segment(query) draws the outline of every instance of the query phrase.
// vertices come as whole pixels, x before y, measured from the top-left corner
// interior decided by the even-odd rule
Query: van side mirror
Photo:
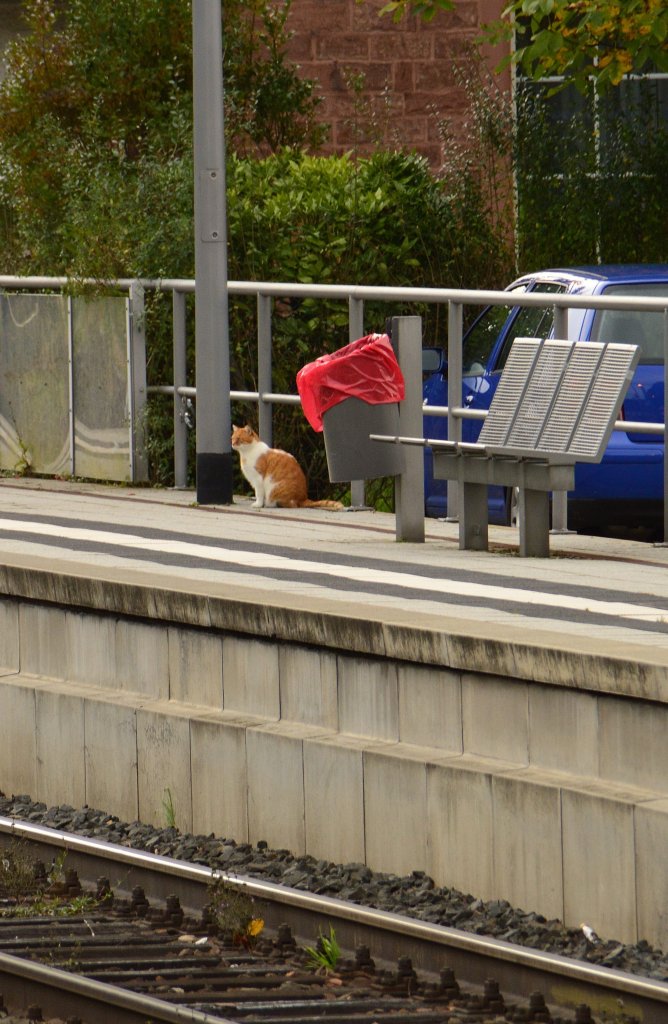
[[[423,375],[428,376],[440,371],[444,371],[447,365],[443,350],[440,348],[422,348],[422,369]]]

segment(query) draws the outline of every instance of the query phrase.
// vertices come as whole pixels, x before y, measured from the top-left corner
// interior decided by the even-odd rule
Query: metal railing
[[[591,309],[630,310],[663,313],[664,393],[668,393],[668,300],[663,298],[577,295],[561,293],[524,293],[466,289],[404,288],[345,285],[319,285],[290,282],[247,282],[229,281],[229,295],[255,296],[257,308],[258,387],[256,391],[232,391],[229,399],[257,403],[259,432],[266,443],[272,444],[272,407],[277,404],[301,404],[298,395],[274,393],[272,387],[272,299],[301,298],[343,301],[348,303],[348,335],[351,342],[365,334],[364,302],[441,305],[448,308],[448,381],[447,406],[428,406],[428,415],[448,417],[448,438],[461,441],[463,419],[485,418],[485,411],[470,410],[462,406],[462,369],[463,310],[465,306],[499,306],[552,308],[554,337],[568,340],[568,310],[573,309]],[[174,404],[174,471],[176,488],[185,488],[187,477],[187,417],[184,402],[196,398],[196,388],[187,386],[186,343],[186,295],[195,293],[196,283],[191,279],[120,279],[103,283],[139,298],[144,291],[172,293],[173,337],[173,380],[171,384],[147,386],[141,395],[146,368],[135,367],[134,375],[141,383],[135,404],[139,409],[147,394],[172,394]],[[0,276],[0,289],[61,289],[72,285],[68,278]],[[665,425],[618,421],[614,428],[628,433],[665,434]],[[567,514],[565,493],[553,497],[553,530],[566,530]],[[448,517],[456,519],[458,512],[457,484],[451,481],[448,486]],[[668,538],[668,461],[664,459],[664,538]],[[363,504],[364,482],[352,481],[352,504]]]

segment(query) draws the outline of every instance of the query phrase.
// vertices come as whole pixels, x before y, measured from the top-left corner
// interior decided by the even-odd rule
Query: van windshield
[[[488,307],[474,323],[465,338],[463,353],[463,375],[468,376],[476,376],[488,372],[502,370],[513,342],[518,337],[549,337],[552,330],[554,315],[553,307],[517,307],[503,305]],[[554,293],[566,291],[560,283],[537,281],[530,291]],[[493,367],[490,363],[492,354],[498,340],[505,330],[503,345]],[[513,289],[517,294],[527,291],[526,284]]]
[[[663,313],[627,310],[598,310],[595,315],[591,337],[597,341],[640,345],[640,364],[652,364],[663,363]],[[612,285],[604,290],[604,296],[655,297],[668,297],[668,282],[661,283],[642,283],[619,285]]]

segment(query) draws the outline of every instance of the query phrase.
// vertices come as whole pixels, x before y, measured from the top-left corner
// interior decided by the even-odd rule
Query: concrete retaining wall
[[[258,842],[339,862],[366,861],[372,868],[402,874],[420,868],[442,883],[485,898],[500,898],[576,926],[585,920],[602,935],[668,947],[668,881],[661,869],[668,847],[668,708],[665,702],[665,668],[644,662],[631,663],[421,631],[228,600],[0,567],[0,603],[0,789],[46,801],[104,808],[125,819],[165,824],[165,802],[171,802],[179,829]]]

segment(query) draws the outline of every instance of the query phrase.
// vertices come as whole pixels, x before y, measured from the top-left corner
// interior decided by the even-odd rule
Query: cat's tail
[[[343,509],[344,507],[341,502],[333,500],[325,500],[313,501],[309,499],[305,499],[300,503],[300,507],[305,508],[319,508],[336,511]]]

